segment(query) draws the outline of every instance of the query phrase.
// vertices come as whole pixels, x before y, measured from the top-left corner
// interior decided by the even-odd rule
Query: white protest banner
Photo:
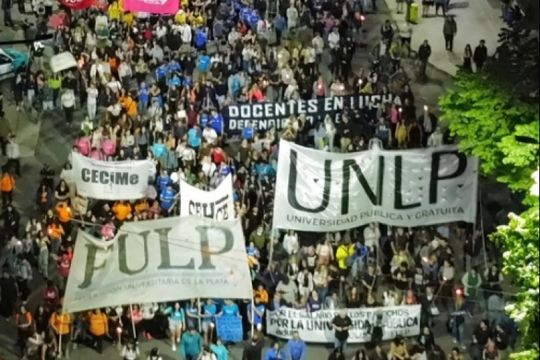
[[[477,159],[460,153],[455,146],[397,151],[377,149],[354,153],[332,153],[310,149],[282,140],[280,142],[274,208],[274,227],[283,229],[318,232],[339,231],[356,227],[371,222],[379,222],[394,226],[420,226],[458,221],[474,222],[476,217],[477,179]]]
[[[362,343],[370,341],[373,326],[382,326],[383,340],[394,339],[398,334],[405,337],[418,335],[420,331],[420,321],[421,305],[404,305],[402,306],[381,307],[348,309],[348,315],[352,321],[352,328],[349,332],[348,343]],[[321,310],[310,313],[305,310],[300,310],[283,307],[276,311],[267,312],[266,323],[267,333],[282,338],[288,339],[292,338],[293,332],[298,331],[301,339],[307,342],[322,343],[334,343],[335,333],[332,327],[332,319],[339,314],[339,310]]]
[[[86,233],[79,231],[65,293],[64,307],[67,312],[76,312],[89,309],[133,303],[160,302],[196,298],[216,298],[251,299],[252,288],[241,224],[239,220],[221,222],[199,217],[176,217],[147,221],[125,223],[109,247],[103,247]]]
[[[217,220],[229,220],[234,218],[233,192],[232,189],[232,176],[230,173],[215,190],[209,191],[205,191],[188,184],[185,180],[180,180],[180,216],[196,215]]]
[[[152,162],[147,160],[133,161],[102,161],[91,159],[73,151],[72,155],[73,169],[73,175],[77,190],[80,195],[91,198],[106,200],[127,200],[138,199],[144,197],[148,184],[149,175],[153,166]]]

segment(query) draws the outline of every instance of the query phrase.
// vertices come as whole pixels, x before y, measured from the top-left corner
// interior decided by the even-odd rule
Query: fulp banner
[[[421,226],[459,221],[474,223],[476,216],[477,181],[477,159],[460,153],[455,146],[396,151],[376,149],[354,153],[332,153],[306,148],[281,139],[279,146],[279,153],[274,208],[274,224],[275,228],[317,232],[340,231],[356,227],[372,222],[379,222],[393,226]]]
[[[371,341],[371,334],[374,326],[381,326],[383,334],[383,340],[391,340],[400,335],[404,337],[415,336],[420,333],[420,315],[421,305],[404,305],[402,306],[381,307],[350,309],[346,310],[353,324],[347,342],[352,343],[363,343]],[[309,313],[305,310],[300,310],[283,307],[276,311],[267,312],[266,325],[268,334],[289,340],[295,331],[298,331],[300,338],[306,342],[321,343],[333,343],[335,337],[332,322],[333,318],[339,314],[339,310],[321,310]]]
[[[175,217],[146,221],[125,223],[108,247],[84,232],[79,231],[74,251],[74,255],[67,283],[64,304],[65,312],[77,312],[89,309],[133,303],[162,302],[195,298],[250,299],[252,295],[252,288],[241,224],[239,220],[225,222],[191,216],[193,217]]]
[[[106,200],[129,200],[141,198],[145,196],[145,192],[148,186],[148,180],[153,166],[152,162],[147,160],[127,161],[102,161],[91,159],[73,151],[72,156],[74,180],[76,184],[77,192],[84,197]]]
[[[180,179],[180,216],[186,216],[195,215],[218,220],[229,220],[234,218],[233,192],[232,189],[232,176],[230,173],[220,184],[217,188],[211,191],[205,191],[193,186]]]

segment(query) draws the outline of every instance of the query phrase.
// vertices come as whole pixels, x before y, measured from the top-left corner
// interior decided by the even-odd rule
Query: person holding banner
[[[171,339],[172,349],[174,351],[176,351],[176,346],[180,341],[182,337],[182,332],[186,327],[186,318],[184,310],[181,307],[179,302],[175,302],[173,306],[170,306],[165,309],[163,313],[169,316],[169,327]]]
[[[341,309],[338,314],[333,318],[332,322],[332,326],[335,332],[334,348],[340,349],[345,352],[347,345],[347,340],[349,336],[349,331],[352,326],[352,319],[348,316],[347,309]]]
[[[205,344],[209,344],[213,342],[213,336],[215,324],[215,316],[217,313],[217,307],[212,299],[207,299],[205,304],[203,305],[202,310],[203,310],[199,315],[202,319],[202,329],[204,341]]]

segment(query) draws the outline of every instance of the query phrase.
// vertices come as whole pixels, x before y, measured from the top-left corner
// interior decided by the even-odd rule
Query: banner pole
[[[63,324],[64,314],[65,314],[63,306],[62,309],[60,323],[60,327],[58,330],[58,337],[59,339],[58,344],[59,342],[58,353],[61,358],[62,356],[62,337],[61,332]]]
[[[252,296],[251,301],[251,337],[255,336],[254,335],[254,331],[255,327],[254,322],[255,319],[254,318],[255,313],[254,306],[254,300]]]
[[[197,298],[198,315],[197,320],[198,318],[198,325],[199,331],[202,331],[201,316],[200,317],[201,311],[201,306],[200,297]]]
[[[488,269],[488,263],[486,247],[483,220],[482,199],[482,192],[480,186],[479,187],[479,198],[480,228],[482,240],[483,251],[484,265],[485,269]]]
[[[130,310],[130,316],[132,328],[133,336],[134,340],[138,339],[137,338],[136,330],[134,321],[133,316],[133,308],[131,303],[129,304]]]

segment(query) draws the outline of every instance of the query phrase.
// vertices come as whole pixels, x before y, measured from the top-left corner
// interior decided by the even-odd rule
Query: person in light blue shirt
[[[206,344],[213,342],[213,332],[215,324],[215,317],[217,313],[217,307],[215,303],[214,303],[212,299],[207,299],[205,304],[203,306],[202,313],[198,315],[202,317],[202,328],[204,340]]]
[[[189,130],[187,134],[188,140],[188,145],[192,147],[197,153],[201,145],[202,139],[202,134],[199,127],[196,125]]]
[[[237,304],[231,300],[230,299],[226,299],[224,304],[221,309],[221,311],[218,316],[236,316],[241,317],[239,313],[239,309]]]
[[[190,326],[188,331],[183,334],[182,337],[179,349],[182,359],[189,360],[197,360],[202,350],[202,339],[200,335],[193,326]]]
[[[288,342],[286,347],[286,351],[289,356],[290,360],[305,360],[306,354],[306,345],[304,341],[300,337],[298,331],[294,331],[293,336]]]
[[[163,143],[163,139],[162,138],[158,138],[156,142],[152,145],[152,152],[155,158],[159,160],[165,158],[167,151],[166,145]]]
[[[183,310],[177,301],[174,306],[170,306],[166,308],[163,312],[165,315],[169,315],[169,328],[171,335],[172,350],[176,352],[176,346],[181,340],[182,335],[182,331],[185,327],[185,315]]]
[[[222,343],[221,339],[218,338],[215,344],[210,344],[210,348],[215,355],[217,360],[227,360],[229,359],[228,355],[229,351],[226,346]]]

